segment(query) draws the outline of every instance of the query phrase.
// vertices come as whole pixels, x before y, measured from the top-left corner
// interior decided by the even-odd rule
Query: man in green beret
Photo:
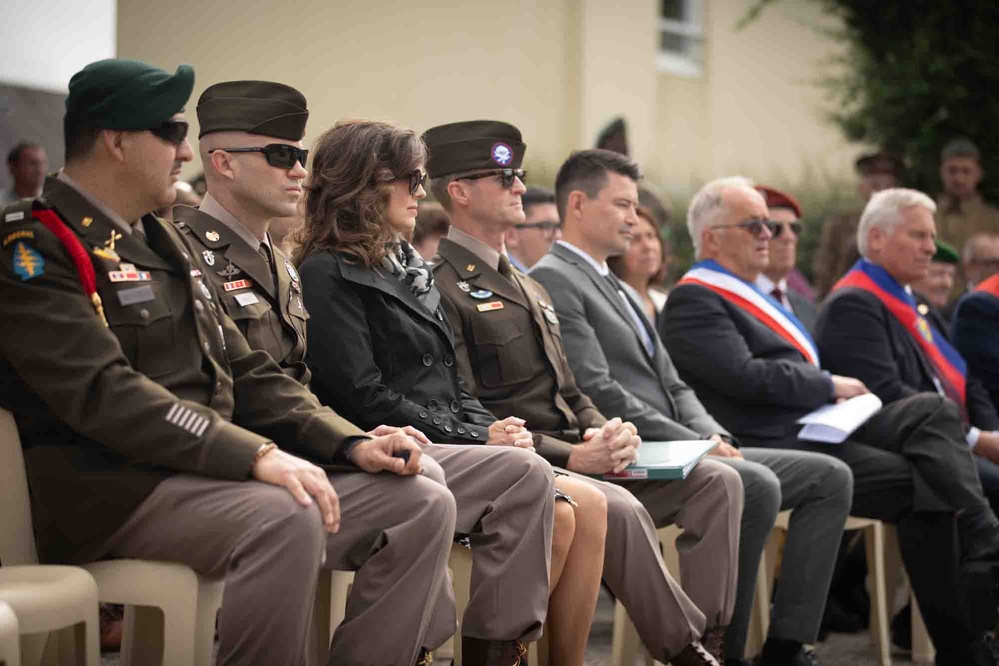
[[[181,562],[204,574],[226,578],[219,627],[218,664],[303,664],[309,617],[320,567],[349,561],[359,569],[354,590],[369,602],[352,606],[333,639],[331,664],[414,663],[423,657],[424,634],[442,586],[455,520],[454,501],[440,479],[421,474],[421,447],[407,431],[384,427],[367,434],[323,406],[300,384],[284,374],[268,354],[252,349],[218,302],[220,296],[191,257],[194,251],[174,227],[148,213],[171,203],[181,166],[192,158],[183,111],[193,86],[193,70],[183,65],[173,75],[140,62],[114,59],[93,63],[71,78],[65,120],[66,169],[46,181],[41,199],[7,206],[0,216],[0,301],[5,324],[0,333],[0,405],[14,413],[23,445],[40,561],[48,563],[83,563],[105,558],[135,558]],[[393,640],[382,640],[366,617],[386,606]],[[403,580],[409,595],[397,592]]]
[[[936,251],[930,262],[929,269],[923,277],[913,280],[910,284],[917,297],[919,312],[925,316],[931,308],[941,314],[947,306],[956,280],[958,266],[960,259],[958,252],[949,244],[938,239],[935,241]],[[949,326],[945,326],[943,330],[949,330]]]

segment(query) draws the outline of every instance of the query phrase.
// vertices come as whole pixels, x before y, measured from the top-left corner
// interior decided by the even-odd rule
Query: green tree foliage
[[[843,26],[829,35],[845,44],[846,53],[820,82],[829,94],[828,115],[848,140],[892,148],[902,154],[910,168],[908,185],[933,193],[939,192],[939,153],[944,144],[958,136],[967,136],[980,147],[986,177],[981,186],[986,197],[999,201],[999,3],[994,0],[808,0],[820,3],[826,12],[840,19]],[[783,0],[757,0],[741,23],[749,23],[765,9]]]

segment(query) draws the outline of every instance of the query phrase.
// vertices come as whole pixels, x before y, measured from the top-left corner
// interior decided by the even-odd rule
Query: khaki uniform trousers
[[[649,513],[655,526],[662,527],[674,523],[684,530],[676,542],[680,560],[682,589],[704,616],[695,626],[700,636],[706,628],[727,626],[732,616],[736,595],[740,525],[743,509],[743,486],[738,473],[719,461],[705,457],[683,481],[622,481],[617,483],[633,493]],[[636,617],[631,615],[641,636],[647,642]]]
[[[477,547],[472,598],[466,620],[486,638],[513,638],[518,636],[489,635],[484,618],[491,610],[503,618],[496,631],[540,633],[547,601],[547,573],[551,534],[552,477],[548,465],[529,452],[514,452],[512,464],[494,464],[501,449],[468,446],[440,452],[440,461],[424,456],[424,474],[405,478],[391,474],[337,473],[329,475],[341,503],[341,529],[336,535],[325,532],[317,506],[303,507],[283,488],[254,481],[234,482],[181,474],[163,481],[108,542],[107,556],[182,562],[202,574],[226,577],[219,627],[219,665],[302,665],[319,568],[357,571],[344,620],[333,635],[329,664],[357,665],[413,664],[421,647],[436,648],[455,632],[454,598],[447,575],[447,562],[455,530],[472,532]],[[543,597],[541,610],[534,604],[516,605],[521,593]],[[524,580],[511,580],[523,570]],[[505,604],[485,609],[488,603]]]
[[[703,635],[706,627],[705,614],[665,569],[654,521],[637,497],[627,489],[634,481],[617,485],[557,468],[556,470],[588,483],[603,493],[607,500],[607,528],[603,580],[613,594],[625,607],[645,646],[657,660],[665,662]],[[724,583],[705,586],[703,580],[689,581],[712,617],[729,617],[734,601],[735,561],[743,496],[738,474],[733,477],[724,467],[717,467],[709,460],[705,469],[699,464],[685,482],[651,482],[674,487],[674,493],[686,495],[689,504],[683,517],[694,524],[692,532],[684,536],[684,572],[693,565],[690,555],[692,549],[697,557],[711,557],[708,567],[719,567],[709,576],[703,568],[704,577],[717,581],[728,581],[732,588],[726,589]]]

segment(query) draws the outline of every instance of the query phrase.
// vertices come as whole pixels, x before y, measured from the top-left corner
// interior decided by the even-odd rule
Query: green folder
[[[712,440],[691,440],[687,441],[643,441],[639,449],[639,456],[637,461],[618,473],[610,472],[601,477],[606,480],[683,480],[697,464],[717,443]]]

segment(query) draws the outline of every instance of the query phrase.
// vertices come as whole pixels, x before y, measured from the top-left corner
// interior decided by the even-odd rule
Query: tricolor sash
[[[713,260],[704,260],[697,263],[679,280],[678,284],[696,284],[709,289],[743,310],[755,318],[799,351],[805,360],[819,368],[819,356],[815,343],[805,327],[794,314],[772,297],[760,291],[755,284],[747,282],[731,273]]]
[[[996,274],[981,282],[974,290],[988,293],[997,298],[999,298],[999,274]]]
[[[967,422],[966,397],[966,380],[967,366],[960,354],[934,326],[917,311],[915,298],[883,268],[861,258],[832,288],[832,292],[848,287],[854,287],[873,293],[900,323],[917,343],[932,367],[946,395],[957,403]]]

